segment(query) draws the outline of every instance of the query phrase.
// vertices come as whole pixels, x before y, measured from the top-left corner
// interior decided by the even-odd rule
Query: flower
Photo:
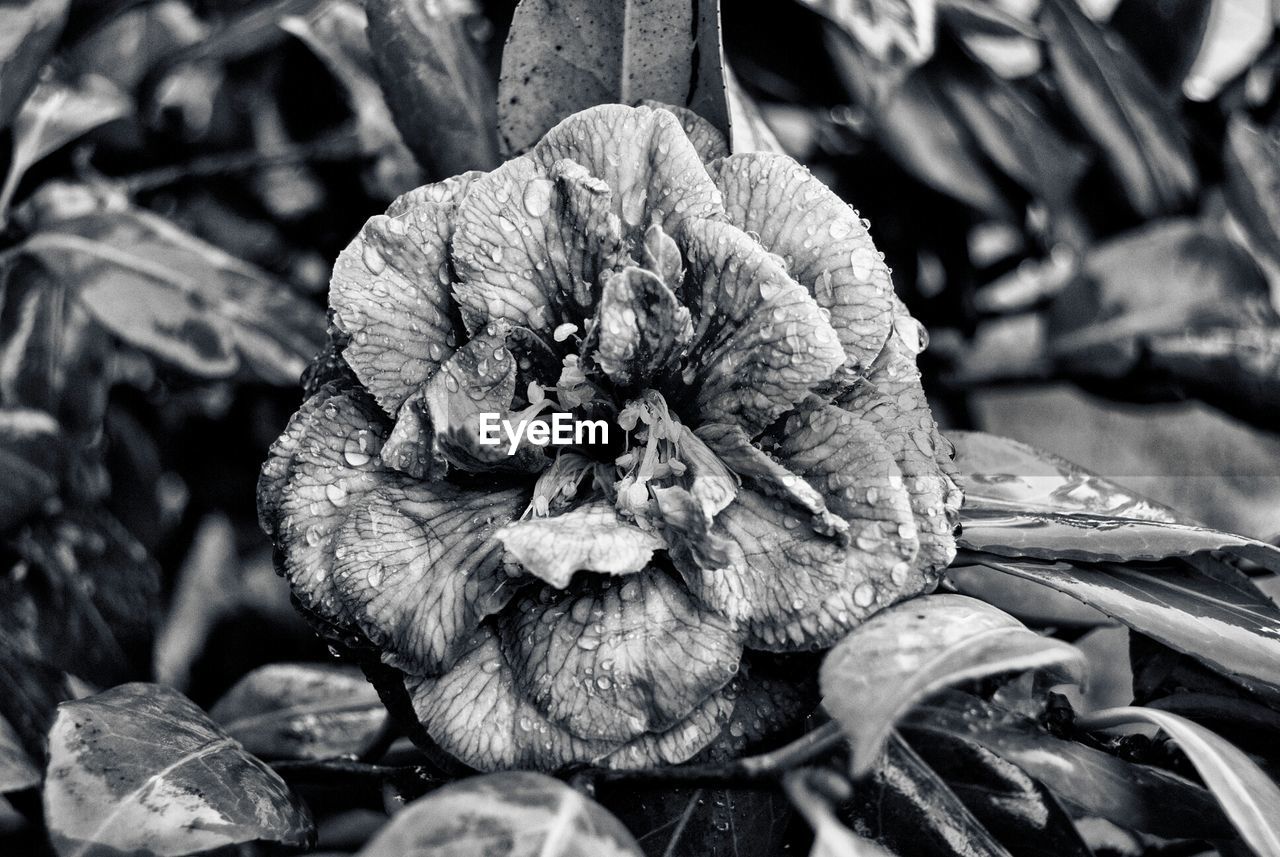
[[[395,677],[394,689],[436,745],[476,769],[553,768],[584,762],[628,766],[682,762],[707,748],[739,747],[785,720],[785,684],[754,667],[766,654],[828,647],[878,609],[930,589],[955,552],[952,534],[960,497],[914,365],[925,333],[894,295],[888,270],[858,215],[800,165],[781,154],[728,154],[722,136],[682,108],[606,105],[565,118],[530,151],[487,173],[469,173],[411,191],[367,223],[335,264],[331,285],[332,347],[311,371],[309,396],[272,449],[260,483],[260,512],[297,601],[312,615],[366,639]],[[607,422],[610,442],[556,447],[480,443],[482,417],[528,422],[555,412]]]

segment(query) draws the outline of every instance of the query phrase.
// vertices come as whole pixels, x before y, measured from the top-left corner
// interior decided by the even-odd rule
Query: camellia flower
[[[791,158],[770,154],[728,154],[723,138],[705,121],[682,109],[606,105],[565,118],[529,152],[488,173],[469,173],[408,192],[368,223],[336,262],[331,285],[332,349],[311,371],[310,396],[273,447],[260,484],[260,512],[296,598],[310,616],[362,639],[392,672],[389,706],[409,710],[434,744],[476,769],[551,768],[580,763],[632,766],[681,762],[705,750],[726,752],[770,730],[783,716],[779,681],[751,666],[777,654],[828,647],[876,610],[931,588],[954,553],[952,532],[960,498],[914,365],[925,333],[894,295],[888,270],[856,213]],[[605,425],[608,436],[577,444],[490,442],[495,419],[526,428],[557,413]]]

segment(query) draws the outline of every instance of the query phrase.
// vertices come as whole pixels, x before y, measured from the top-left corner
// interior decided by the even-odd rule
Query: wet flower
[[[954,552],[952,530],[960,497],[914,365],[926,335],[894,295],[887,268],[857,214],[797,163],[779,154],[727,154],[722,137],[688,111],[609,105],[572,115],[529,152],[486,174],[470,173],[409,192],[368,223],[336,262],[331,285],[332,352],[312,369],[309,397],[272,449],[260,483],[260,511],[295,595],[308,612],[373,644],[430,740],[470,766],[553,768],[581,761],[624,766],[681,762],[707,748],[739,745],[772,729],[784,713],[777,681],[762,678],[751,659],[829,646],[876,610],[931,588]],[[481,423],[496,416],[515,424],[555,413],[607,422],[609,442],[554,446],[481,443]]]

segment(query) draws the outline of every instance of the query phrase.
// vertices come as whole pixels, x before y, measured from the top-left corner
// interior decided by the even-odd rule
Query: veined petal
[[[601,499],[551,517],[534,517],[508,524],[495,534],[510,555],[529,573],[560,589],[567,587],[574,573],[583,570],[615,575],[631,574],[645,568],[655,551],[663,547],[663,541],[657,536],[621,519],[613,505]]]
[[[676,296],[657,274],[645,269],[629,266],[605,277],[598,313],[596,360],[606,375],[615,383],[627,388],[640,384],[657,385],[668,372],[675,368],[677,359],[692,337],[693,331],[689,310],[678,302]]]
[[[709,168],[723,194],[730,221],[758,237],[763,247],[786,260],[791,276],[809,290],[819,305],[830,311],[831,322],[855,371],[864,372],[881,350],[889,334],[892,318],[893,288],[889,272],[860,217],[802,165],[783,155],[764,153],[738,153],[713,164]]]
[[[456,346],[455,318],[451,297],[451,269],[448,252],[458,198],[465,193],[473,174],[412,191],[396,200],[387,214],[373,217],[335,261],[329,296],[335,326],[350,338],[341,353],[356,375],[387,413],[393,416],[406,398],[430,377]]]
[[[493,538],[494,531],[520,513],[529,496],[523,489],[465,490],[445,482],[423,484],[399,477],[397,484],[375,490],[353,507],[334,538],[333,588],[347,616],[382,652],[385,662],[414,674],[437,675],[448,669],[483,619],[503,608],[519,586],[503,569],[501,545]]]
[[[641,106],[670,111],[678,119],[685,134],[693,145],[703,163],[708,164],[715,160],[729,155],[729,148],[725,137],[708,121],[692,110],[686,108],[646,99],[640,102]]]
[[[690,714],[706,697],[728,683],[736,673],[741,652],[741,635],[728,621],[697,606],[683,587],[660,570],[649,568],[611,585],[606,580],[565,593],[545,588],[525,596],[499,620],[504,648],[522,694],[553,722],[582,738],[626,742],[647,732],[665,731]]]
[[[777,260],[737,227],[716,220],[691,220],[684,223],[681,235],[693,282],[701,284],[699,294],[690,297],[696,316],[695,336],[684,378],[695,389],[694,409],[702,422],[736,422],[752,437],[800,400],[844,363],[845,356],[836,334],[809,293],[787,275]]]

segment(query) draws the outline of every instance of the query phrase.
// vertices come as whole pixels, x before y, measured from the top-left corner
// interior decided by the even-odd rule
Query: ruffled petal
[[[693,407],[701,422],[735,422],[753,437],[842,366],[845,356],[836,334],[809,293],[787,275],[777,260],[741,230],[726,223],[708,220],[689,220],[682,227],[681,236],[693,282],[700,284],[699,294],[690,297],[696,316],[695,338],[683,379],[695,389]]]
[[[388,414],[394,414],[406,398],[431,376],[456,345],[455,317],[451,297],[451,269],[448,250],[458,198],[464,195],[475,173],[412,191],[396,200],[387,214],[373,217],[335,261],[329,296],[335,326],[350,338],[341,353],[362,383]]]
[[[749,631],[748,648],[789,651],[829,646],[875,611],[924,590],[931,582],[911,565],[918,546],[909,501],[895,462],[874,428],[850,414],[828,406],[795,418],[779,448],[780,463],[803,477],[821,493],[828,507],[850,523],[848,542],[815,534],[793,505],[745,486],[733,503],[716,518],[712,534],[725,540],[728,562],[720,567],[705,567],[676,559],[695,596],[712,609],[742,624]]]
[[[664,546],[658,536],[621,519],[613,505],[603,501],[594,501],[555,516],[530,518],[506,525],[495,534],[508,553],[528,572],[556,588],[565,589],[576,571],[584,570],[613,575],[629,574],[644,569],[656,551]]]
[[[952,475],[954,471],[949,454],[950,447],[939,433],[923,391],[915,357],[919,347],[912,339],[917,336],[918,325],[899,303],[898,322],[883,351],[870,368],[867,377],[841,396],[836,403],[874,426],[884,439],[900,470],[909,495],[920,542],[919,564],[926,573],[935,574],[945,568],[955,556],[954,530],[963,496]]]
[[[791,276],[809,290],[820,306],[830,311],[830,319],[854,371],[863,372],[880,352],[888,336],[892,318],[893,287],[888,269],[875,247],[864,223],[841,199],[800,164],[783,155],[764,153],[739,153],[711,165],[710,170],[724,196],[725,204],[730,220],[744,230],[757,235],[765,248],[785,259]]]
[[[423,484],[400,478],[398,484],[373,491],[353,507],[335,536],[333,587],[346,615],[381,651],[385,662],[415,674],[436,675],[448,670],[483,619],[504,607],[519,586],[504,570],[501,545],[493,538],[495,531],[520,513],[528,499],[528,491],[518,489],[471,491],[443,482]]]
[[[647,732],[665,731],[690,714],[707,696],[721,688],[735,676],[741,654],[741,635],[727,620],[699,608],[682,586],[658,569],[650,568],[613,585],[606,580],[565,593],[547,589],[523,597],[499,622],[507,660],[514,668],[520,691],[546,716],[575,735],[595,740],[628,741]]]
[[[709,164],[715,160],[729,155],[729,148],[726,138],[711,123],[692,110],[647,99],[640,102],[641,106],[670,111],[679,121],[683,130],[704,164]]]
[[[629,266],[620,271],[606,276],[599,306],[595,360],[608,377],[623,388],[633,388],[640,383],[656,387],[675,366],[677,359],[692,337],[693,331],[689,310],[678,302],[676,296],[657,274],[645,269]]]

